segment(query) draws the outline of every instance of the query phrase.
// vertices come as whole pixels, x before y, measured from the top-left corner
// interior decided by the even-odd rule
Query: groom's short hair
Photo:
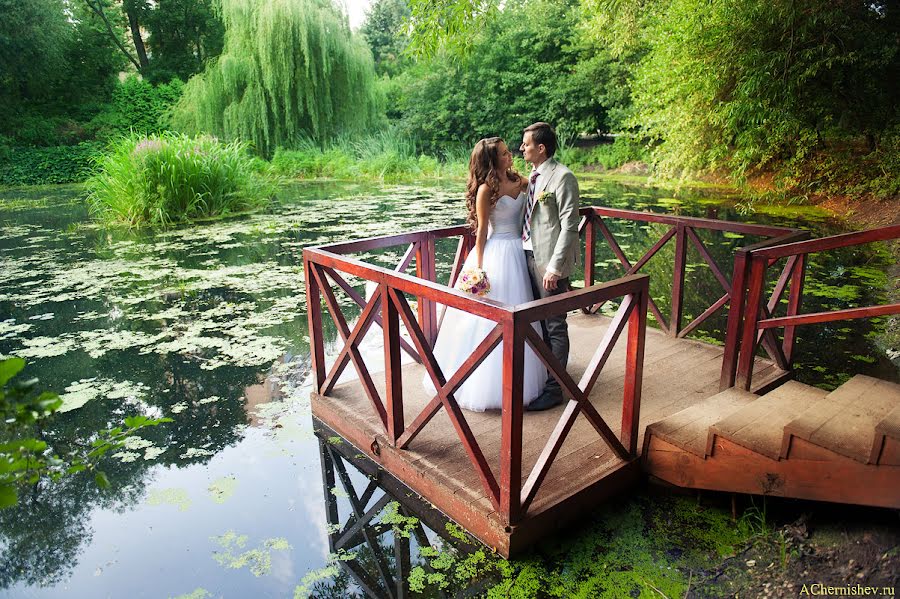
[[[523,133],[528,132],[532,133],[532,139],[536,144],[545,146],[548,158],[553,156],[558,146],[557,137],[555,132],[550,124],[543,122],[537,122],[524,129]]]

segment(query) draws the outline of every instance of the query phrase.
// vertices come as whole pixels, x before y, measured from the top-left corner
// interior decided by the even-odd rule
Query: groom
[[[533,165],[529,183],[522,239],[535,297],[541,299],[567,291],[579,243],[579,188],[573,173],[553,158],[557,148],[557,138],[552,126],[543,122],[537,122],[524,129],[523,143],[520,148],[526,161]],[[542,324],[544,335],[554,355],[565,367],[568,361],[569,343],[566,313],[545,319]],[[551,376],[541,394],[527,406],[527,410],[536,411],[549,409],[563,402],[562,391],[558,382]]]

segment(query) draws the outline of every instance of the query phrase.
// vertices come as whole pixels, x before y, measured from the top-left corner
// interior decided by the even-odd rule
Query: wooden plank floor
[[[419,493],[486,542],[497,547],[498,536],[507,535],[506,549],[499,547],[500,552],[508,554],[511,530],[504,530],[446,413],[442,409],[405,451],[388,447],[382,426],[361,386],[351,377],[343,378],[328,397],[313,394],[312,413]],[[527,523],[552,515],[556,526],[577,507],[593,509],[596,498],[597,482],[607,478],[607,493],[637,477],[637,463],[624,464],[616,458],[584,417],[579,416],[521,525],[522,542],[533,540],[548,528],[547,524],[529,531]],[[723,348],[700,342],[668,337],[658,330],[648,328],[646,347],[638,447],[642,446],[645,427],[717,393]],[[590,400],[615,433],[619,434],[624,380],[625,335],[621,336],[591,394]],[[568,372],[579,380],[611,320],[603,316],[589,316],[578,313],[569,315],[571,350]],[[562,413],[562,406],[543,412],[524,412],[522,481],[526,479]],[[463,412],[498,481],[499,477],[501,419],[499,411],[481,413]],[[410,423],[430,400],[423,387],[424,367],[410,362],[402,371],[405,423]],[[384,375],[372,372],[373,380],[384,398]],[[757,359],[757,373],[772,369],[770,363]]]

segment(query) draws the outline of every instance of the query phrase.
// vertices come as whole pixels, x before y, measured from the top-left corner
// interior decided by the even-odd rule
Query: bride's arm
[[[491,191],[487,184],[482,184],[478,190],[476,198],[476,214],[477,222],[475,247],[478,268],[482,268],[483,251],[485,246],[488,232],[490,209],[491,211]]]

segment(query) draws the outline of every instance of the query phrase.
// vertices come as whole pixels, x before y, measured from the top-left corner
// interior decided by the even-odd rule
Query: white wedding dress
[[[483,251],[482,267],[491,285],[487,298],[508,304],[521,304],[534,299],[521,239],[526,196],[523,192],[516,198],[506,195],[500,197],[490,213],[488,238]],[[458,369],[497,324],[491,321],[456,309],[447,308],[434,349],[434,355],[447,381]],[[482,411],[502,408],[502,373],[502,341],[453,394],[460,407],[472,411]],[[523,388],[524,406],[534,400],[542,391],[548,375],[545,366],[526,342],[525,346]],[[477,267],[477,257],[474,248],[467,257],[464,268]],[[423,382],[428,393],[435,394],[435,387],[427,374]],[[540,334],[540,322],[535,322],[532,326]]]

